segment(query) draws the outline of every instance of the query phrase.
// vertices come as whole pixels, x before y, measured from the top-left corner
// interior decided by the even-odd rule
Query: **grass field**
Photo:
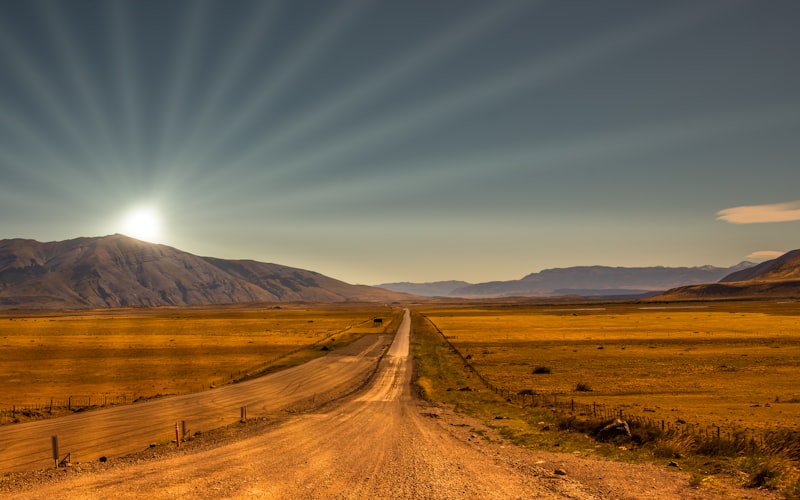
[[[289,306],[279,308],[254,308],[181,309],[165,308],[77,313],[49,316],[19,314],[0,316],[0,409],[71,396],[107,394],[111,395],[130,394],[133,398],[194,392],[252,373],[300,362],[324,354],[323,345],[332,348],[365,334],[390,331],[402,315],[400,311],[377,305]],[[384,317],[383,326],[373,326],[373,317]]]
[[[742,486],[774,488],[789,498],[800,498],[800,386],[800,303],[742,302],[670,305],[609,304],[538,306],[419,306],[413,312],[412,350],[417,360],[417,386],[425,398],[445,403],[483,420],[511,442],[524,447],[636,462],[676,463],[691,475],[693,485],[713,487],[718,475],[738,478]],[[559,403],[572,400],[623,408],[632,430],[630,438],[598,443],[594,436],[609,420],[562,405],[520,405],[519,390],[557,396]],[[722,434],[708,433],[709,426],[718,426]],[[484,381],[507,391],[489,390]],[[664,432],[659,420],[671,423]]]
[[[422,310],[474,367],[495,385],[517,392],[525,390],[558,395],[585,402],[619,406],[630,412],[647,414],[656,419],[685,422],[696,425],[738,426],[748,428],[795,426],[800,418],[800,303],[751,302],[671,305],[610,304],[606,305],[467,308],[442,308]]]

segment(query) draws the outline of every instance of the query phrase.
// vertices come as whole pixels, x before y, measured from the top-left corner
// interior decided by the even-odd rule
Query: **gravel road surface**
[[[392,335],[369,335],[352,344],[305,364],[262,377],[201,392],[152,400],[131,405],[97,409],[64,417],[0,427],[0,472],[33,470],[53,466],[51,436],[58,436],[60,456],[70,453],[72,461],[92,461],[101,456],[114,457],[142,450],[150,444],[175,439],[175,424],[184,421],[188,433],[218,428],[239,420],[242,407],[247,407],[247,417],[267,415],[312,401],[319,402],[339,396],[363,382],[373,371],[377,360],[392,340]]]
[[[360,391],[312,410],[288,416],[255,419],[205,434],[183,447],[161,446],[146,452],[102,463],[96,461],[69,468],[6,476],[0,483],[0,493],[8,498],[249,498],[357,499],[393,498],[457,499],[462,498],[602,499],[771,498],[766,492],[747,491],[720,484],[712,488],[690,488],[687,475],[658,466],[614,463],[562,454],[536,452],[504,444],[499,438],[485,439],[493,430],[470,418],[416,399],[411,393],[411,362],[408,345],[410,322],[407,312],[394,341],[380,362],[370,384]],[[321,382],[317,379],[294,387],[298,390]]]

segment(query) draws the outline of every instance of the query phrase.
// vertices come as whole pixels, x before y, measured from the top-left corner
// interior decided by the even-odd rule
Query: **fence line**
[[[11,406],[0,408],[0,413],[11,413],[12,415],[16,413],[37,412],[51,412],[54,410],[68,410],[68,411],[115,405],[129,404],[135,401],[135,396],[132,392],[123,394],[104,394],[78,395],[62,397],[52,397],[48,400],[31,403],[12,404]]]
[[[738,428],[734,426],[698,425],[660,420],[627,412],[627,408],[595,403],[589,404],[559,393],[541,393],[525,390],[516,392],[494,385],[490,380],[477,370],[431,319],[424,314],[420,314],[436,331],[446,343],[451,351],[460,358],[465,368],[478,378],[486,388],[504,398],[510,404],[518,404],[522,407],[548,407],[572,418],[583,417],[596,420],[607,421],[618,418],[626,420],[630,426],[646,428],[658,431],[667,438],[675,437],[692,439],[698,450],[724,450],[732,453],[760,451],[767,453],[781,452],[800,462],[800,430],[783,428],[755,430]]]
[[[11,414],[30,412],[51,412],[55,410],[79,410],[107,406],[134,403],[138,398],[132,392],[118,395],[102,394],[52,397],[48,400],[30,403],[13,404],[6,407],[0,407],[0,413]],[[307,349],[325,344],[330,338],[366,324],[373,324],[373,317],[362,321],[358,321],[343,328],[327,333],[321,338],[310,344],[304,344],[292,350],[269,359],[252,368],[229,373],[229,375],[213,379],[208,385],[199,389],[203,390],[230,383],[250,377],[257,376],[279,361]]]

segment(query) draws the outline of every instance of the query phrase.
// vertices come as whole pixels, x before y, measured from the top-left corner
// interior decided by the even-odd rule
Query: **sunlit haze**
[[[125,217],[121,229],[122,233],[141,240],[158,243],[162,237],[161,232],[161,225],[160,218],[156,209],[149,207],[138,207],[128,212]]]
[[[545,268],[581,265],[642,266],[729,265],[800,248],[800,64],[800,3],[794,0],[558,1],[347,1],[32,0],[0,2],[0,238],[30,238],[47,241],[121,233],[206,256],[260,260],[312,270],[353,283],[460,279],[473,282],[519,278]],[[147,199],[150,212],[130,213]]]

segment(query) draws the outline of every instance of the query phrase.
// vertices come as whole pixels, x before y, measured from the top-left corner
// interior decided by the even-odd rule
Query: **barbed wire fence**
[[[507,403],[517,405],[523,408],[550,408],[565,417],[564,424],[566,429],[576,430],[586,428],[577,424],[578,419],[600,428],[616,419],[625,420],[633,431],[638,430],[663,439],[683,442],[684,446],[702,454],[714,455],[719,454],[730,455],[759,452],[768,455],[781,454],[800,463],[800,429],[780,428],[755,430],[739,428],[735,426],[703,425],[686,423],[680,419],[673,421],[632,413],[625,407],[581,401],[563,393],[545,393],[528,390],[516,391],[498,386],[476,368],[470,361],[450,340],[428,316],[417,313],[428,322],[447,345],[449,350],[460,358],[464,368],[477,378],[485,388],[504,398]]]

